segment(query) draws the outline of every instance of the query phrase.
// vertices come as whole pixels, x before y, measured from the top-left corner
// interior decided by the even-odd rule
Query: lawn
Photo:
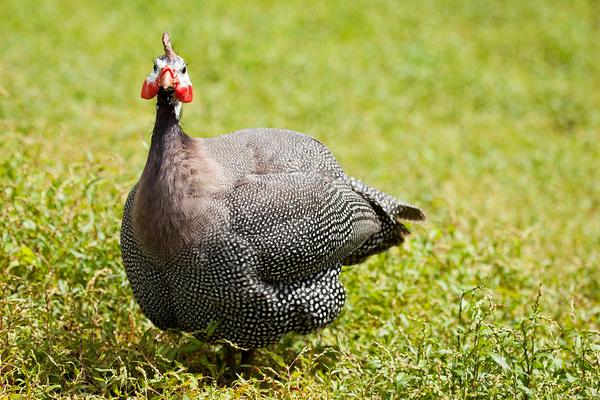
[[[1,1],[0,127],[0,398],[106,397],[193,398],[384,398],[592,398],[600,396],[600,4],[595,1],[426,1],[229,2],[103,1]],[[405,245],[346,269],[341,276],[348,294],[345,310],[331,326],[308,336],[291,334],[259,352],[252,377],[231,378],[223,364],[224,348],[201,343],[187,335],[159,331],[144,317],[133,299],[121,261],[118,238],[124,200],[144,167],[156,106],[139,98],[142,81],[152,68],[152,58],[162,53],[160,34],[170,30],[175,50],[186,59],[195,90],[195,102],[184,106],[183,127],[191,136],[213,136],[246,127],[285,127],[310,134],[329,146],[348,173],[426,210],[428,221],[410,226],[413,233]]]

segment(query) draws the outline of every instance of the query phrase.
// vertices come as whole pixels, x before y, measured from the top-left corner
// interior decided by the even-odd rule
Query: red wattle
[[[145,99],[151,99],[155,97],[158,94],[159,88],[154,82],[149,83],[146,79],[144,81],[141,92],[141,97]]]
[[[188,103],[192,101],[193,99],[193,90],[191,84],[190,86],[184,87],[177,86],[175,89],[175,94],[178,100],[184,103]]]

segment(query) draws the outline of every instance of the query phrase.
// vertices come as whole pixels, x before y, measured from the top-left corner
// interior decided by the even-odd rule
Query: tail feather
[[[396,220],[402,220],[421,221],[426,219],[425,213],[419,208],[408,203],[396,199],[388,194],[373,188],[354,178],[349,178],[352,188],[363,196],[370,202],[380,205],[386,213]]]
[[[398,206],[389,213],[397,220],[422,221],[426,219],[425,213],[419,208],[406,203],[399,202]]]
[[[421,221],[426,218],[425,213],[419,208],[400,201],[387,194],[366,185],[360,181],[354,178],[349,178],[353,190],[360,194],[368,201],[375,211],[379,219],[381,230],[374,234],[343,261],[344,265],[356,264],[361,262],[371,255],[382,252],[393,246],[401,244],[410,232],[401,222],[402,220]]]

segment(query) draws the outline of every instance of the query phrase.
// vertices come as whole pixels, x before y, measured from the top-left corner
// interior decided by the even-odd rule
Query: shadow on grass
[[[293,333],[287,335],[277,343],[255,350],[250,365],[241,365],[242,349],[236,348],[226,343],[208,343],[196,338],[191,334],[174,331],[162,332],[150,327],[137,345],[139,351],[147,360],[149,365],[155,365],[159,374],[167,374],[174,371],[195,375],[208,383],[215,383],[221,387],[231,387],[244,380],[253,379],[258,383],[262,382],[271,384],[275,382],[287,385],[293,380],[294,371],[305,371],[309,370],[313,373],[327,374],[331,367],[337,363],[340,354],[338,348],[329,344],[325,345],[320,342],[312,343],[309,350],[305,344],[307,340],[305,335]]]

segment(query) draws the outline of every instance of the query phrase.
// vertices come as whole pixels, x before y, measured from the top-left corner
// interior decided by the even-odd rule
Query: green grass
[[[598,398],[600,391],[600,7],[597,1],[433,1],[229,2],[99,2],[93,6],[75,1],[25,2],[10,0],[1,2],[0,125],[0,398],[37,398],[73,396],[211,398]],[[254,377],[223,384],[223,348],[202,344],[186,335],[159,332],[141,313],[133,299],[120,258],[118,237],[123,201],[143,168],[154,116],[154,104],[139,99],[140,84],[161,52],[160,33],[170,30],[175,49],[187,59],[197,99],[184,108],[184,129],[194,136],[210,136],[245,127],[262,126],[286,127],[311,134],[328,145],[348,172],[428,211],[428,222],[410,227],[414,233],[407,244],[345,271],[342,278],[348,294],[346,310],[330,327],[308,336],[290,335],[260,352]]]

